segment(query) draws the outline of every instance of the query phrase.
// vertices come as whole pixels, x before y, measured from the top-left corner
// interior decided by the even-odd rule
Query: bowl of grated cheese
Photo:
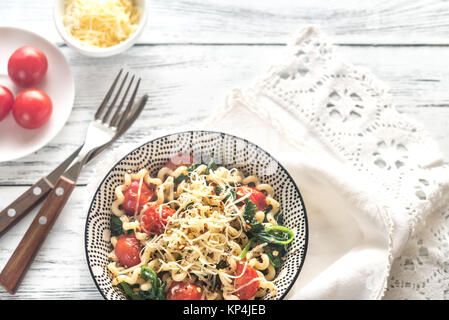
[[[118,54],[130,48],[137,40],[144,28],[147,18],[147,7],[144,0],[56,0],[54,8],[54,18],[57,29],[60,35],[68,46],[76,50],[85,55],[95,57],[105,57]]]

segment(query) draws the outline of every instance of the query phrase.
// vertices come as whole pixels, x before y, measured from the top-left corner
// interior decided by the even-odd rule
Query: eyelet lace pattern
[[[300,30],[299,35],[288,47],[281,63],[272,67],[268,75],[253,88],[243,92],[236,89],[228,102],[228,111],[232,103],[238,102],[255,109],[261,98],[266,99],[282,108],[302,122],[335,157],[345,162],[378,186],[379,193],[394,225],[390,235],[392,240],[390,249],[392,265],[388,283],[383,297],[387,299],[449,299],[449,240],[449,166],[444,163],[439,148],[428,132],[413,120],[399,113],[396,109],[385,85],[369,71],[349,64],[341,56],[334,45],[314,27],[307,27]],[[293,143],[298,142],[295,132],[271,116],[268,108],[258,108],[257,113],[268,121]],[[221,112],[227,112],[226,106]]]

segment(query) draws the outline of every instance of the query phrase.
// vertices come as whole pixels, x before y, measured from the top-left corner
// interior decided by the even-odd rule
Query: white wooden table
[[[63,44],[56,31],[52,18],[52,1],[15,0],[11,1],[0,1],[0,24],[27,28],[44,36],[58,45],[71,65],[76,84],[76,96],[74,108],[68,122],[58,136],[45,147],[30,156],[14,161],[0,164],[0,208],[4,207],[39,178],[47,174],[78,146],[83,138],[87,124],[117,70],[122,66],[140,74],[142,78],[142,91],[150,94],[149,104],[139,120],[124,137],[117,141],[115,147],[136,143],[163,130],[175,130],[189,121],[197,122],[207,117],[211,109],[222,105],[225,97],[233,87],[247,87],[268,68],[265,58],[278,53],[291,34],[303,24],[316,24],[333,39],[350,61],[369,68],[389,85],[399,110],[424,123],[439,143],[447,159],[449,155],[449,28],[448,20],[449,6],[448,1],[426,0],[417,1],[399,0],[394,1],[376,0],[367,2],[353,1],[242,0],[148,0],[150,8],[148,23],[138,44],[126,52],[116,57],[96,59],[82,56]],[[93,172],[87,168],[80,177],[79,184],[38,254],[16,295],[12,296],[0,288],[0,299],[101,299],[87,268],[84,247],[86,185]],[[30,214],[0,239],[0,269],[4,266],[35,214]]]

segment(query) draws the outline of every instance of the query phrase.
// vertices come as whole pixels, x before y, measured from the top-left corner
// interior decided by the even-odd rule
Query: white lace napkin
[[[399,255],[419,222],[448,204],[449,192],[449,168],[443,164],[442,157],[436,144],[425,130],[396,111],[383,84],[368,71],[353,66],[340,57],[335,47],[312,26],[301,30],[295,40],[286,48],[285,53],[265,77],[251,89],[234,91],[223,108],[205,123],[206,128],[234,134],[254,142],[269,152],[282,163],[294,178],[304,198],[310,227],[309,246],[304,266],[299,278],[288,298],[297,299],[379,299],[384,295],[393,259]]]

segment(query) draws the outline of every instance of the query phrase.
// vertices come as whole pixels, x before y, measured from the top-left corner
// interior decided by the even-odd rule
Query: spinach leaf
[[[140,290],[139,292],[140,296],[146,300],[165,300],[166,296],[165,295],[164,289],[166,285],[166,282],[162,283],[161,281],[153,270],[147,267],[142,267],[141,270],[141,275],[143,278],[151,281],[151,289],[147,291]]]
[[[181,183],[183,181],[187,181],[189,178],[189,174],[195,170],[200,164],[198,163],[194,164],[193,164],[187,168],[187,170],[188,174],[181,174],[173,180],[176,185]]]
[[[294,235],[293,231],[290,229],[286,227],[280,226],[270,226],[266,228],[265,227],[265,231],[258,234],[258,238],[263,242],[271,243],[281,245],[286,245],[293,241]]]
[[[247,222],[251,224],[252,223],[257,222],[257,220],[255,220],[255,213],[257,210],[258,209],[256,205],[251,202],[247,197],[244,201],[245,202],[245,206],[244,210],[243,217]]]
[[[166,296],[164,290],[167,283],[161,283],[161,281],[153,270],[147,267],[141,267],[141,276],[145,279],[151,281],[151,289],[147,291],[141,290],[135,292],[129,284],[125,282],[121,282],[120,285],[128,297],[133,300],[165,300]]]
[[[281,266],[283,261],[282,258],[285,254],[286,253],[285,246],[275,245],[267,245],[264,249],[269,259],[271,264],[276,268],[280,267]]]
[[[220,288],[222,287],[222,283],[219,276],[218,275],[214,275],[212,278],[212,280],[210,284],[208,284],[208,288],[210,285],[210,287],[213,291],[215,288]]]
[[[218,168],[218,165],[213,161],[215,160],[211,159],[205,171],[206,176],[207,175],[209,174],[211,170],[214,171]]]
[[[270,245],[286,245],[290,243],[293,239],[294,235],[293,231],[286,227],[282,226],[268,226],[266,227],[261,223],[255,219],[255,214],[258,209],[256,205],[254,204],[247,198],[245,201],[245,207],[243,217],[246,222],[247,230],[246,232],[256,238],[263,243],[266,243]]]
[[[117,236],[125,233],[122,227],[122,222],[118,216],[112,215],[111,218],[111,235],[113,236]]]
[[[174,183],[177,185],[181,183],[183,181],[187,181],[189,178],[189,176],[184,174],[180,174],[179,176],[174,179]]]
[[[140,274],[143,278],[147,280],[151,280],[153,283],[157,277],[157,276],[153,270],[147,267],[141,267],[141,274]]]
[[[251,239],[250,239],[242,251],[239,256],[240,259],[244,259],[246,255],[251,247],[252,243],[254,242],[254,238],[253,238]]]
[[[265,215],[273,209],[272,205],[270,205],[272,204],[268,205],[264,212]]]
[[[139,293],[133,291],[132,287],[127,283],[125,282],[121,282],[120,285],[123,289],[125,293],[130,299],[135,300],[144,300],[140,297]]]
[[[225,192],[229,192],[225,198],[224,197],[223,202],[226,202],[231,196],[231,200],[234,201],[237,199],[237,196],[234,188],[229,188],[228,190],[228,187],[225,191]]]
[[[195,163],[197,164],[193,164],[187,168],[187,170],[189,173],[194,171],[200,164],[201,163]]]
[[[216,268],[219,269],[223,269],[227,267],[228,267],[228,262],[225,260],[221,260],[220,262],[216,264]]]

